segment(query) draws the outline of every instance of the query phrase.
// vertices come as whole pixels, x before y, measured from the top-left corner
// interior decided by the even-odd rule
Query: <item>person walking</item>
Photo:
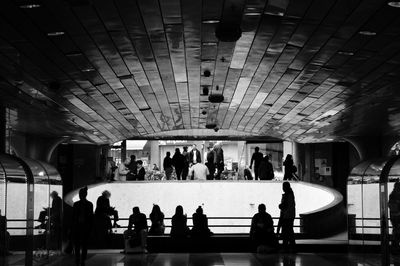
[[[186,180],[188,175],[190,163],[190,155],[188,151],[188,147],[184,145],[182,154],[184,157],[184,166],[182,172],[182,180]]]
[[[181,153],[179,148],[177,148],[176,147],[175,152],[172,158],[172,163],[175,168],[176,174],[178,180],[181,180],[182,175],[184,167],[185,167],[185,158]]]
[[[259,151],[259,147],[255,147],[255,151],[252,156],[251,158],[250,167],[249,167],[251,170],[254,162],[254,168],[255,180],[258,180],[259,178],[259,167],[261,163],[263,158],[263,154],[260,152]]]
[[[163,162],[163,166],[165,173],[167,181],[168,180],[170,180],[173,172],[173,165],[172,158],[169,156],[171,155],[170,152],[167,152]]]
[[[93,204],[86,199],[87,195],[87,187],[80,189],[79,194],[79,200],[73,204],[72,225],[72,232],[75,254],[75,259],[76,265],[84,266],[87,255],[87,246],[93,224]]]
[[[206,165],[209,171],[209,175],[207,176],[207,180],[212,180],[214,179],[215,167],[215,151],[214,151],[212,146],[209,146],[206,158],[207,160]]]

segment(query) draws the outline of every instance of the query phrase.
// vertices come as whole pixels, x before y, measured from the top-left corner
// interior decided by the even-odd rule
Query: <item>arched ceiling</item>
[[[47,0],[37,1],[3,0],[0,10],[0,104],[11,109],[14,118],[9,122],[15,131],[57,136],[80,136],[96,143],[107,143],[129,138],[170,138],[187,136],[240,138],[247,137],[269,137],[307,142],[336,139],[348,136],[394,134],[400,133],[399,77],[400,71],[400,9],[389,6],[386,1],[370,0],[175,0]],[[220,22],[229,25],[238,24],[243,32],[237,42],[223,42],[216,38],[215,31]],[[205,93],[206,86],[209,94],[222,94],[224,98],[222,103],[211,103]],[[214,124],[221,130],[206,129],[206,124]]]

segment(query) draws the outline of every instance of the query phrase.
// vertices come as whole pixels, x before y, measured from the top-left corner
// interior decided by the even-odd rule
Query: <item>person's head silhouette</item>
[[[285,193],[290,192],[292,191],[291,186],[289,182],[285,181],[284,183],[283,181],[282,188]]]
[[[266,212],[266,208],[265,204],[259,204],[258,209],[259,213],[265,213]]]
[[[175,214],[180,216],[183,215],[183,207],[180,205],[179,204],[176,208]]]
[[[79,190],[79,197],[81,200],[86,199],[87,195],[88,188],[86,187],[82,188]]]
[[[135,206],[135,208],[134,206],[132,210],[133,214],[140,214],[140,210],[139,207]]]
[[[200,206],[196,209],[196,213],[199,214],[203,214],[203,210],[201,206]]]

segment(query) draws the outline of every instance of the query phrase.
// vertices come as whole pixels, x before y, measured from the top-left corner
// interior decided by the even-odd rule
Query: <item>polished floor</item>
[[[265,265],[272,266],[341,266],[345,265],[352,266],[374,266],[381,265],[381,261],[380,254],[322,253],[274,254],[263,255],[248,253],[197,253],[193,254],[173,253],[162,253],[142,255],[142,254],[125,255],[114,252],[105,253],[91,252],[88,256],[86,266],[123,266],[127,265],[140,266],[263,266]],[[46,263],[38,261],[33,265],[75,265],[74,260],[72,256],[62,256],[52,259],[50,263]],[[22,255],[15,255],[6,258],[5,265],[10,265],[15,266],[20,265],[24,265],[24,260]],[[393,257],[391,260],[391,265],[400,266],[400,258]]]

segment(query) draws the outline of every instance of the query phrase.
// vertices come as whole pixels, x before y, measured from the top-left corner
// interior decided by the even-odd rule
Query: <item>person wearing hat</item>
[[[79,200],[73,204],[72,227],[72,232],[75,254],[76,265],[84,266],[87,254],[87,246],[93,224],[93,204],[86,199],[87,195],[87,187],[80,189],[79,194]]]

